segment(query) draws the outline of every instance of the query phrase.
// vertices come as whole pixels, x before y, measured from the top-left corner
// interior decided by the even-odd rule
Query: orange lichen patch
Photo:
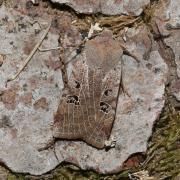
[[[143,160],[144,160],[142,155],[138,154],[134,154],[136,155],[130,157],[128,160],[123,163],[123,169],[134,167],[138,167]]]
[[[58,70],[56,69],[60,68],[60,64],[61,66],[60,61],[54,61],[51,59],[48,60],[46,60],[45,63],[47,67],[53,69],[54,70]]]
[[[14,87],[7,90],[3,91],[1,96],[0,97],[0,102],[1,100],[7,109],[11,109],[14,110],[16,106],[17,102],[16,101],[17,92],[19,91],[19,86],[14,86]]]
[[[31,105],[32,101],[32,94],[33,93],[30,92],[26,93],[20,97],[20,102],[24,103],[26,105]]]
[[[32,90],[36,89],[39,83],[40,77],[38,75],[35,75],[31,76],[28,80],[29,85],[31,89]]]
[[[41,109],[39,108],[43,109],[47,109],[48,107],[48,103],[45,97],[43,97],[41,98],[34,103],[34,108],[37,109]]]
[[[24,53],[27,55],[29,55],[32,50],[34,47],[36,43],[34,39],[32,37],[32,39],[25,43],[25,45],[23,49]]]

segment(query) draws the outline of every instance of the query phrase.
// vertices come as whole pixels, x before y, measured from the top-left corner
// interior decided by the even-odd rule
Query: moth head
[[[117,66],[121,59],[123,54],[123,52],[122,48],[120,44],[117,40],[114,40],[112,33],[110,33],[104,32],[105,34],[102,33],[101,35],[91,40],[87,41],[85,48],[86,61],[89,68],[93,70],[102,69],[103,72],[106,73],[110,71],[110,70]]]

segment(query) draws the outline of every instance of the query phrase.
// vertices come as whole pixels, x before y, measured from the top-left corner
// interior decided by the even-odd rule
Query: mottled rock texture
[[[159,4],[157,9],[155,11],[153,17],[156,22],[160,32],[162,35],[167,36],[164,40],[165,45],[164,48],[169,46],[172,51],[172,56],[170,57],[169,58],[167,53],[164,53],[167,58],[167,64],[169,64],[170,68],[170,73],[173,78],[170,83],[171,85],[171,90],[176,98],[180,101],[180,80],[179,82],[180,74],[180,9],[180,1],[172,0],[168,0],[170,1],[163,1]],[[176,62],[173,66],[172,62]]]
[[[118,172],[122,167],[124,161],[132,154],[146,151],[147,145],[147,141],[151,135],[153,123],[159,116],[164,105],[164,93],[166,80],[168,73],[168,67],[158,52],[157,46],[146,26],[142,25],[137,28],[129,28],[126,32],[126,42],[119,38],[120,43],[127,48],[130,53],[137,57],[139,63],[131,56],[123,55],[121,60],[122,82],[118,99],[117,113],[113,126],[110,138],[116,140],[116,146],[106,151],[104,149],[100,150],[81,141],[76,141],[58,140],[53,144],[54,140],[52,128],[54,120],[54,115],[57,110],[62,95],[63,83],[60,68],[58,51],[36,52],[31,61],[25,69],[15,81],[6,84],[6,80],[17,71],[25,59],[38,41],[50,21],[50,16],[46,14],[42,15],[45,12],[39,7],[38,11],[33,9],[31,5],[26,3],[26,7],[23,3],[18,3],[14,9],[6,9],[3,5],[0,10],[0,52],[3,56],[3,62],[0,67],[0,160],[13,171],[33,174],[37,175],[42,174],[54,168],[63,161],[70,162],[77,165],[83,169],[92,169],[101,173],[109,173]],[[52,20],[52,26],[41,47],[46,48],[58,46],[59,31],[65,34],[64,42],[69,45],[75,44],[79,44],[81,40],[80,33],[71,23],[74,20],[68,15],[61,13],[60,18],[61,19],[59,29],[56,20]],[[83,61],[86,57],[87,53],[83,51],[72,61]],[[69,77],[73,71],[71,62],[67,67]],[[72,48],[66,50],[65,58],[70,59],[69,55]],[[130,10],[118,12],[126,13]],[[120,0],[115,3],[121,3]],[[133,11],[138,14],[137,10]]]
[[[90,0],[86,1],[82,0],[50,0],[55,3],[59,3],[60,5],[64,4],[71,7],[76,11],[79,13],[91,14],[96,13],[100,13],[108,15],[115,15],[124,14],[139,15],[142,11],[144,6],[148,4],[151,1],[147,0],[140,0],[136,1],[130,0]]]
[[[1,93],[0,100],[0,122],[1,126],[0,131],[0,153],[1,161],[14,171],[36,174],[45,173],[58,165],[58,161],[55,156],[52,150],[48,150],[40,151],[40,149],[47,144],[47,142],[52,140],[52,136],[51,125],[53,121],[53,113],[58,105],[60,94],[60,89],[62,86],[61,77],[61,73],[58,71],[55,72],[52,68],[48,68],[45,63],[51,55],[52,61],[59,60],[51,54],[52,52],[38,53],[33,57],[32,62],[16,81],[10,82],[6,85],[6,80],[18,70],[22,63],[39,39],[47,25],[48,21],[42,20],[42,28],[39,33],[36,33],[35,27],[36,23],[31,25],[31,19],[26,16],[24,16],[13,10],[9,11],[2,6],[0,12],[1,31],[0,36],[0,54],[4,54],[5,58],[3,64],[0,68],[1,73],[0,76],[0,89]],[[44,41],[43,46],[51,46],[53,41],[53,45],[57,46],[57,40],[58,36],[49,32],[49,37]]]
[[[166,13],[166,17],[169,16],[169,17],[168,21],[165,21],[164,26],[163,28],[167,31],[170,36],[169,38],[165,39],[165,44],[166,42],[167,46],[171,47],[174,53],[175,62],[177,67],[177,75],[179,79],[180,77],[180,1],[171,0],[166,11],[165,9],[164,13]],[[172,90],[176,98],[180,101],[180,80],[176,80],[172,85]]]

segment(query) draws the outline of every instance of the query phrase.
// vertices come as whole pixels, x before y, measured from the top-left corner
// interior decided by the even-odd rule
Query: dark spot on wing
[[[69,96],[67,97],[67,101],[65,102],[72,104],[79,105],[79,100],[78,96],[74,95],[73,96]]]
[[[100,102],[100,108],[101,106],[100,110],[107,114],[108,113],[110,109],[110,105],[104,102]]]

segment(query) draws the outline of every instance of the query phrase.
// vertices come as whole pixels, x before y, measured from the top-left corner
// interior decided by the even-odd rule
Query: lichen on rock
[[[165,53],[158,48],[160,43],[164,42],[167,46],[161,45],[162,49],[169,46],[175,54],[176,63],[178,67],[178,43],[174,46],[174,40],[178,37],[179,33],[178,29],[172,30],[175,33],[162,41],[161,36],[155,36],[152,29],[148,26],[143,18],[144,14],[136,18],[128,15],[140,15],[143,5],[148,4],[150,1],[139,1],[139,3],[131,4],[131,1],[117,1],[112,5],[112,9],[108,8],[106,1],[99,10],[99,1],[94,2],[94,4],[84,5],[84,2],[76,1],[70,2],[64,1],[63,3],[75,9],[75,11],[91,14],[97,13],[112,14],[127,14],[123,16],[115,16],[105,17],[101,14],[99,18],[105,20],[98,22],[103,30],[107,27],[109,22],[112,26],[108,29],[114,34],[113,38],[121,44],[123,51],[121,62],[121,85],[119,89],[119,93],[115,119],[110,137],[112,139],[116,138],[116,144],[114,148],[98,150],[82,141],[74,140],[60,140],[54,141],[52,128],[54,115],[57,110],[62,94],[63,86],[62,75],[60,70],[59,55],[57,50],[43,52],[37,51],[28,65],[16,80],[6,84],[7,77],[16,73],[24,60],[32,50],[45,30],[49,21],[53,18],[52,25],[48,34],[41,45],[41,49],[53,48],[58,46],[59,33],[64,35],[63,43],[66,44],[65,59],[71,60],[72,56],[72,52],[75,52],[74,60],[67,65],[68,78],[73,72],[73,63],[85,60],[87,53],[82,47],[76,51],[76,47],[82,42],[83,37],[83,33],[75,24],[75,20],[80,19],[85,15],[79,16],[57,7],[53,9],[44,2],[40,2],[38,6],[22,1],[14,0],[14,9],[10,8],[1,7],[0,16],[0,53],[6,57],[0,67],[0,149],[0,158],[2,163],[15,172],[26,173],[34,175],[41,175],[53,169],[63,162],[67,162],[72,163],[84,170],[92,170],[102,174],[118,172],[126,167],[122,164],[133,154],[146,151],[149,137],[151,136],[153,125],[160,115],[164,106],[165,98],[165,87],[169,74],[171,68],[162,54]],[[165,27],[163,22],[161,25],[157,22],[160,32],[170,32]],[[179,86],[175,83],[172,87],[175,93],[179,93]],[[167,4],[170,12],[176,3],[172,0],[172,4]],[[101,49],[99,53],[98,48],[96,53],[107,54]],[[120,3],[120,6],[116,7],[116,3]],[[139,63],[135,60],[135,56],[138,59]],[[162,164],[168,162],[162,160]],[[138,22],[135,27],[134,22]],[[98,16],[93,19],[97,20]],[[114,6],[117,11],[114,11]],[[94,23],[90,21],[89,24]]]

